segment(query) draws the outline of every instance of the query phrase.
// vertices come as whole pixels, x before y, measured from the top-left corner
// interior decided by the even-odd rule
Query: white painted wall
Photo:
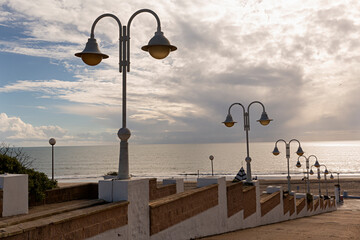
[[[280,192],[280,203],[275,207],[267,213],[262,217],[261,218],[261,223],[259,224],[264,225],[269,224],[277,222],[282,221],[284,220],[283,207],[283,194],[282,187],[278,186],[278,187],[273,188],[268,192],[272,193],[276,192]],[[260,215],[261,213],[261,208],[260,210]],[[268,188],[267,191],[269,190]]]
[[[28,214],[28,174],[0,174],[0,186],[3,190],[3,209],[1,209],[3,217],[7,216],[11,216],[21,214]]]
[[[184,181],[183,179],[175,178],[177,179],[173,178],[172,178],[170,179],[163,179],[163,185],[176,184],[176,193],[184,192]]]
[[[265,216],[261,217],[260,193],[259,181],[253,181],[256,188],[256,212],[244,220],[243,218],[244,212],[243,210],[228,218],[227,213],[226,184],[225,178],[208,177],[210,178],[199,178],[196,186],[203,187],[212,184],[218,184],[218,190],[219,204],[216,206],[171,227],[151,236],[150,235],[149,202],[149,179],[133,180],[103,180],[99,182],[99,197],[106,200],[117,201],[126,200],[130,202],[129,207],[129,223],[125,226],[105,232],[89,239],[93,240],[108,239],[132,239],[167,240],[188,239],[219,234],[226,232],[233,231],[286,220],[321,213],[331,209],[313,212],[307,211],[307,204],[305,199],[305,206],[300,213],[295,213],[290,217],[289,213],[283,215],[283,201],[282,188],[274,187],[269,191],[280,191],[280,204],[270,211]],[[183,187],[183,181],[175,180],[176,184]],[[304,194],[295,194],[295,197],[300,198],[304,197]],[[168,181],[164,181],[170,184],[175,182]],[[294,204],[296,210],[296,202]]]

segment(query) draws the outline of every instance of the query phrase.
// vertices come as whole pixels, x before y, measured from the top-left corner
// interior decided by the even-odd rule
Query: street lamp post
[[[56,140],[54,138],[50,138],[49,141],[49,143],[52,147],[52,181],[54,181],[54,145],[56,144]]]
[[[302,155],[298,157],[298,161],[297,162],[296,167],[300,168],[301,167],[300,158],[303,157],[304,157],[306,161],[307,176],[306,180],[307,178],[307,193],[310,194],[310,185],[309,181],[310,183],[309,174],[309,167],[310,169],[309,161],[311,157],[315,158],[315,160],[316,160],[314,165],[312,165],[318,168],[320,167],[320,165],[318,161],[316,156],[315,155],[311,155],[308,157],[307,157],[303,155]]]
[[[289,195],[291,192],[291,185],[290,178],[291,180],[290,173],[289,163],[290,155],[290,143],[294,141],[296,141],[298,144],[298,148],[297,152],[296,152],[298,156],[302,156],[304,153],[301,147],[301,146],[300,142],[296,139],[291,139],[288,143],[284,140],[282,139],[280,139],[276,141],[274,149],[272,153],[276,156],[280,154],[280,153],[277,146],[278,142],[284,142],[286,146],[286,151],[287,165],[288,177],[287,175],[288,191]]]
[[[213,177],[214,175],[213,168],[213,164],[214,156],[212,155],[210,155],[209,158],[211,162],[212,174]]]
[[[327,165],[321,164],[320,166],[321,168],[321,166],[325,167],[324,175],[325,183],[326,192],[326,196],[328,196],[328,191],[327,178],[327,174],[329,174],[329,172],[326,166]],[[319,169],[320,172],[320,168]]]
[[[130,131],[126,125],[126,75],[130,70],[130,29],[131,23],[135,16],[141,13],[146,12],[152,14],[155,18],[157,22],[157,30],[154,37],[150,39],[148,45],[142,47],[141,49],[149,52],[151,56],[157,59],[162,59],[168,56],[171,51],[175,51],[177,48],[171,44],[161,31],[161,27],[160,20],[156,13],[148,9],[142,9],[135,12],[130,18],[127,25],[128,27],[122,25],[119,19],[115,15],[107,13],[99,16],[94,22],[91,28],[91,33],[85,48],[82,52],[76,53],[75,56],[80,57],[87,65],[94,66],[100,63],[104,59],[108,58],[109,56],[100,52],[98,45],[94,36],[94,29],[99,20],[105,17],[111,17],[117,21],[119,28],[119,72],[122,73],[122,127],[118,132],[118,136],[121,140],[120,145],[120,149],[119,166],[117,179],[130,179],[129,171],[128,148],[128,142],[127,142],[131,135]]]
[[[319,187],[319,197],[321,197],[321,184],[320,186],[321,181],[319,180],[321,180],[320,171],[320,167],[323,166],[325,167],[325,173],[324,171],[325,177],[325,184],[326,182],[326,174],[328,174],[328,171],[325,165],[323,164],[320,165],[320,164],[317,166],[313,165],[313,166],[317,167],[317,176]],[[310,174],[312,175],[315,173],[312,171],[312,167],[311,165],[311,169]],[[326,192],[328,195],[327,185],[326,187]]]
[[[246,182],[248,183],[252,183],[251,167],[250,163],[251,159],[249,155],[249,141],[248,132],[250,129],[250,118],[249,114],[250,106],[255,103],[257,103],[261,105],[263,109],[262,115],[261,116],[259,120],[256,121],[260,122],[260,124],[264,125],[264,126],[269,124],[272,119],[269,119],[264,106],[261,102],[257,101],[252,101],[248,106],[246,111],[244,106],[240,103],[234,103],[229,107],[228,112],[226,119],[223,123],[228,127],[232,127],[236,123],[233,119],[231,114],[230,113],[231,108],[235,105],[237,105],[241,106],[243,110],[244,122],[244,129],[246,133],[247,158],[246,156],[245,160],[247,165],[247,175]]]

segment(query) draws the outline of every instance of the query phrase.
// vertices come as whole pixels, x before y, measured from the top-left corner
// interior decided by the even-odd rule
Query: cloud
[[[352,119],[360,119],[359,112],[352,109],[359,109],[357,94],[360,90],[358,79],[360,20],[356,10],[360,7],[359,3],[352,1],[330,2],[324,3],[311,1],[240,1],[194,1],[190,2],[162,1],[146,2],[139,0],[128,3],[103,0],[88,4],[78,1],[58,1],[38,0],[36,5],[23,0],[14,0],[3,3],[0,24],[19,27],[24,35],[15,41],[0,40],[0,51],[56,59],[73,75],[73,79],[41,79],[37,81],[23,80],[0,86],[0,93],[35,92],[37,98],[49,98],[62,102],[54,106],[63,113],[93,118],[104,127],[116,129],[121,118],[122,92],[121,75],[118,71],[118,34],[116,22],[109,18],[101,20],[96,27],[95,35],[100,43],[101,50],[111,56],[95,68],[86,67],[72,54],[82,50],[89,35],[91,25],[97,16],[105,12],[116,13],[125,26],[132,13],[141,8],[152,8],[160,17],[163,31],[168,38],[179,49],[160,62],[151,58],[139,48],[147,43],[155,30],[156,22],[150,14],[142,14],[136,17],[131,26],[131,70],[127,78],[128,118],[133,133],[132,140],[148,142],[187,141],[240,141],[237,131],[224,130],[220,124],[232,102],[240,102],[246,105],[255,100],[263,101],[269,115],[276,120],[266,128],[261,128],[252,123],[251,135],[253,139],[272,141],[276,136],[303,137],[309,140],[335,135],[342,139],[358,139],[358,126],[353,124]],[[254,121],[260,114],[261,108],[254,106],[250,115]],[[234,109],[237,121],[241,123],[242,113]]]
[[[0,113],[0,131],[2,139],[1,140],[5,142],[10,141],[21,141],[25,140],[29,141],[30,140],[37,141],[47,139],[51,137],[64,138],[62,137],[66,136],[67,131],[58,126],[41,126],[35,127],[28,123],[23,122],[20,118],[16,117],[10,117],[5,113]]]

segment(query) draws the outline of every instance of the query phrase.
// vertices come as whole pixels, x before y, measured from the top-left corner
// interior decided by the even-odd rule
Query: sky
[[[155,1],[135,0],[130,1],[108,0],[87,1],[83,0],[0,0],[0,142],[18,146],[47,146],[49,138],[54,137],[60,146],[118,144],[117,130],[121,127],[122,111],[122,77],[118,68],[118,25],[112,18],[102,18],[95,27],[95,36],[102,52],[111,56],[94,67],[85,65],[74,53],[82,51],[89,37],[92,24],[97,17],[105,13],[115,14],[125,26],[134,12],[144,8],[151,9],[159,16],[164,34],[178,49],[163,60],[153,59],[148,53],[141,50],[141,46],[146,45],[156,30],[156,20],[151,14],[143,13],[136,16],[131,25],[131,69],[127,76],[127,126],[132,132],[130,144],[175,143],[208,143],[245,142],[242,107],[234,106],[230,111],[237,124],[230,129],[223,125],[229,106],[237,101],[247,107],[253,100],[262,102],[270,118],[275,119],[266,127],[255,121],[261,117],[262,109],[258,103],[250,106],[250,141],[273,142],[281,138],[288,140],[295,138],[301,141],[325,141],[360,140],[360,24],[360,1],[254,0],[247,1],[231,0],[183,1],[159,0]]]

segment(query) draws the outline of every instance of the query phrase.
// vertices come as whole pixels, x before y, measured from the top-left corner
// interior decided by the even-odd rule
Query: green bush
[[[7,155],[0,154],[0,174],[8,173],[13,174],[28,174],[28,182],[29,196],[35,196],[36,201],[42,201],[45,197],[45,191],[53,188],[57,187],[57,181],[53,181],[49,179],[44,173],[36,171],[33,169],[22,166],[20,162],[16,158],[7,156]]]

